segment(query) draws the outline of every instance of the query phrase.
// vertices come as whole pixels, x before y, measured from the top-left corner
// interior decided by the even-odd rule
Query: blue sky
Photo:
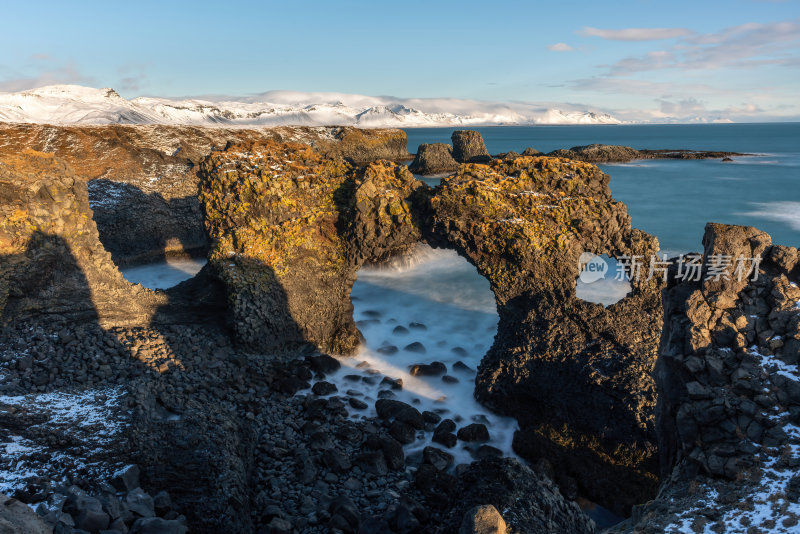
[[[800,1],[630,1],[626,2],[570,1],[552,2],[456,1],[359,2],[342,0],[326,2],[169,2],[21,2],[3,6],[4,30],[0,35],[0,91],[15,91],[58,82],[116,88],[124,97],[147,96],[177,97],[216,94],[247,96],[271,90],[322,91],[403,97],[426,97],[578,104],[630,118],[657,118],[661,116],[723,116],[741,120],[800,119]]]

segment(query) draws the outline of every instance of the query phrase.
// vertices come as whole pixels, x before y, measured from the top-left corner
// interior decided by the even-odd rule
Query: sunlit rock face
[[[584,251],[618,257],[624,254],[648,257],[659,249],[655,238],[632,228],[624,205],[611,198],[607,176],[593,165],[555,158],[521,157],[482,165],[464,165],[429,194],[424,236],[435,245],[457,248],[489,281],[497,299],[500,322],[495,342],[481,364],[476,382],[476,397],[493,409],[517,417],[521,428],[514,440],[515,451],[531,461],[543,457],[559,465],[556,469],[576,479],[582,493],[621,512],[633,504],[653,496],[658,481],[654,424],[655,388],[650,374],[654,366],[662,316],[658,278],[633,280],[631,295],[608,308],[578,299],[575,288],[580,256]]]
[[[359,342],[359,335],[352,318],[352,305],[349,297],[358,267],[365,261],[378,260],[411,247],[419,238],[406,197],[421,184],[403,167],[383,161],[358,169],[340,158],[330,158],[300,144],[267,142],[263,144],[239,145],[211,155],[201,165],[200,200],[212,245],[209,260],[227,288],[237,339],[245,345],[265,350],[311,342],[321,349],[339,354],[352,354]]]
[[[397,129],[361,129],[350,127],[312,127],[234,128],[158,125],[63,126],[0,123],[0,134],[5,142],[0,147],[0,157],[11,156],[26,148],[54,154],[70,165],[78,176],[89,183],[89,198],[102,243],[119,265],[161,260],[170,256],[204,255],[208,245],[197,196],[198,180],[196,173],[200,161],[212,151],[224,149],[227,145],[271,140],[297,142],[315,147],[320,153],[362,164],[376,159],[401,160],[410,158],[406,148],[406,133]]]

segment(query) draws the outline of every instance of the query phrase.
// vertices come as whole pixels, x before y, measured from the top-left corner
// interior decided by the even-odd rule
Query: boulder
[[[495,507],[491,505],[480,505],[471,509],[465,514],[459,529],[458,534],[506,534],[507,530],[505,521]]]
[[[0,531],[4,534],[51,534],[53,529],[44,522],[40,516],[29,507],[16,499],[10,498],[4,494],[0,494]]]
[[[507,458],[490,458],[474,462],[459,472],[450,506],[443,519],[445,531],[464,532],[463,528],[485,528],[490,530],[466,530],[466,532],[496,532],[490,528],[500,529],[507,526],[497,511],[502,509],[509,532],[539,532],[573,534],[587,534],[597,532],[593,521],[586,516],[575,502],[565,500],[555,485],[547,478],[535,472],[515,459]]]

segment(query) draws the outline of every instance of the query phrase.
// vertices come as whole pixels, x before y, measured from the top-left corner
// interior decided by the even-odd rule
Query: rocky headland
[[[706,260],[721,254],[763,255],[757,281],[685,282],[675,277],[633,280],[630,294],[609,308],[581,300],[574,293],[581,253],[648,256],[658,249],[657,239],[631,227],[625,206],[611,197],[609,178],[591,163],[528,153],[487,160],[474,132],[458,134],[459,158],[483,162],[463,163],[437,187],[428,187],[383,154],[400,152],[391,131],[364,133],[374,141],[316,143],[317,129],[290,129],[303,140],[241,132],[184,165],[164,183],[185,186],[200,224],[209,264],[198,276],[167,291],[154,291],[126,282],[114,263],[165,249],[160,240],[135,245],[143,226],[130,228],[132,244],[113,258],[94,209],[113,189],[91,185],[102,180],[125,184],[124,173],[84,171],[79,149],[50,147],[52,153],[3,149],[0,161],[0,440],[8,451],[0,466],[5,494],[36,509],[36,516],[9,508],[0,521],[58,533],[309,532],[380,533],[597,532],[576,501],[588,499],[630,518],[616,529],[638,533],[739,521],[743,509],[754,522],[766,506],[775,525],[791,528],[797,521],[797,366],[799,338],[798,250],[772,245],[768,235],[751,228],[708,225],[704,239]],[[326,377],[336,372],[361,340],[349,295],[358,268],[405,253],[420,241],[459,252],[490,282],[500,319],[496,337],[476,373],[475,396],[486,405],[519,421],[513,445],[521,460],[506,458],[494,447],[476,447],[473,463],[454,466],[452,448],[482,441],[493,430],[484,424],[450,420],[392,398],[402,383],[381,376],[381,395],[369,404],[354,391],[336,391]],[[118,139],[118,162],[130,156],[137,188],[159,173],[138,159],[156,152]],[[433,443],[420,454],[405,454],[417,432],[433,433]],[[107,127],[121,136],[164,127]],[[36,138],[50,126],[8,127]],[[168,209],[145,227],[178,216]],[[86,169],[100,168],[88,147]],[[350,409],[372,415],[353,418]]]
[[[752,156],[752,154],[734,152],[679,149],[644,149],[638,150],[628,146],[600,144],[583,145],[565,149],[559,149],[543,154],[537,150],[529,147],[520,154],[513,152],[498,154],[495,159],[511,159],[521,156],[545,155],[596,164],[609,163],[627,163],[639,160],[656,159],[682,159],[686,160],[709,159],[718,159],[731,162],[734,157]],[[455,131],[452,136],[452,145],[440,143],[420,145],[416,156],[410,168],[413,173],[426,176],[454,172],[458,163],[468,163],[472,162],[485,163],[492,160],[479,133],[471,131]]]

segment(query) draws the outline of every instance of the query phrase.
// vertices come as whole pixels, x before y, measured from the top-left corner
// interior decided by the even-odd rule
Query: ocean
[[[800,246],[800,123],[770,123],[764,124],[621,125],[587,125],[473,128],[482,134],[490,154],[512,151],[522,152],[528,146],[543,152],[595,143],[624,145],[639,149],[679,149],[729,151],[757,154],[753,157],[736,157],[732,163],[715,160],[647,160],[623,164],[607,164],[598,166],[611,177],[610,186],[614,198],[626,204],[634,226],[657,236],[663,251],[670,254],[702,250],[701,242],[705,223],[714,222],[754,226],[770,234],[776,244]],[[450,142],[451,133],[459,128],[419,128],[406,130],[409,151],[413,153],[421,143]]]

